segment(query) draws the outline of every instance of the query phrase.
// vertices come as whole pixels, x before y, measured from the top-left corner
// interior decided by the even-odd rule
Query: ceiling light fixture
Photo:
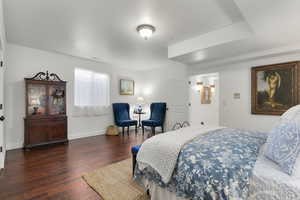
[[[147,24],[141,24],[143,25],[139,25],[137,28],[137,31],[140,35],[142,37],[146,40],[152,36],[155,31],[156,30],[154,26]]]

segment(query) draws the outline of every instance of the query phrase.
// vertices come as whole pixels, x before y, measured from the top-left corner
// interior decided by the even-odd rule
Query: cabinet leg
[[[24,147],[24,149],[26,152],[30,152],[32,150],[30,148],[26,147]]]

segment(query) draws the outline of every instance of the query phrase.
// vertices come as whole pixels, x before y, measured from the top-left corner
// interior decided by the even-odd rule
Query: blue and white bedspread
[[[160,175],[154,171],[150,166],[141,171],[136,166],[135,177],[137,180],[146,179],[155,183],[161,187],[176,193],[177,196],[195,200],[236,200],[247,199],[250,181],[255,163],[261,147],[266,141],[266,134],[261,133],[234,129],[225,128],[209,132],[207,134],[199,136],[183,146],[179,155],[176,168],[175,169],[171,181],[167,184],[162,181]]]

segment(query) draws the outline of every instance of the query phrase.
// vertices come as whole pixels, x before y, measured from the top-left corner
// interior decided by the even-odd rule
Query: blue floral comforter
[[[206,134],[197,137],[183,147],[179,155],[177,165],[173,173],[171,181],[167,184],[162,181],[159,174],[149,167],[141,171],[136,166],[135,177],[137,179],[145,178],[172,192],[175,192],[179,196],[189,199],[210,200],[234,200],[247,199],[249,184],[253,168],[257,158],[260,148],[266,141],[266,134],[241,130],[225,128],[209,132]]]

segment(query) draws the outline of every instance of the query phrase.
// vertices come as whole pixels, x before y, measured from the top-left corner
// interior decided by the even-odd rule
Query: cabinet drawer
[[[31,145],[34,145],[42,143],[46,143],[48,140],[48,128],[47,123],[39,123],[31,122],[33,123],[28,122],[28,131],[27,129],[28,137],[29,141],[27,142]]]
[[[63,142],[67,141],[67,117],[62,117],[64,118],[32,119],[25,119],[25,148],[29,147],[38,146],[46,144],[52,144],[58,142]]]
[[[48,138],[50,141],[61,140],[66,139],[67,137],[67,126],[65,121],[63,120],[59,120],[55,121],[52,121],[49,125],[48,130],[49,128],[48,134]]]

